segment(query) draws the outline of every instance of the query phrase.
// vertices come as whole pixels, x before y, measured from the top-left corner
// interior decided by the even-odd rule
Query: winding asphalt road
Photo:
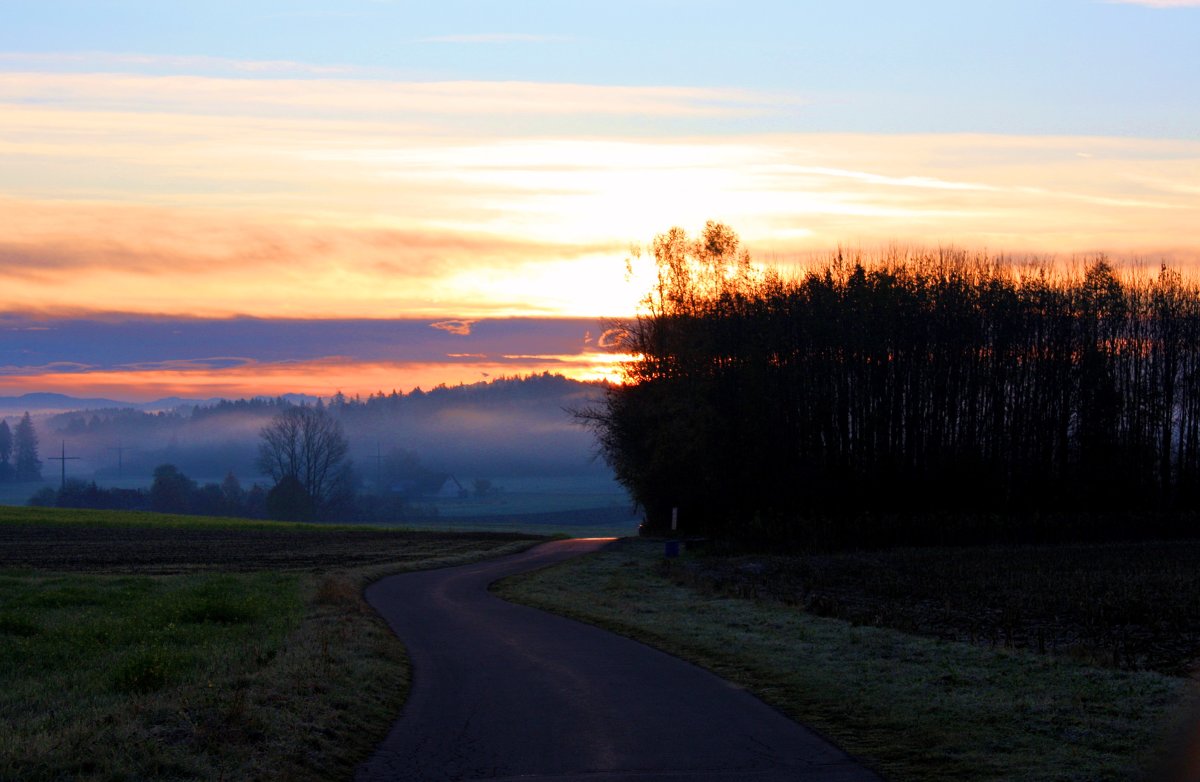
[[[648,782],[652,780],[878,782],[878,778],[828,743],[735,686],[699,668],[651,648],[591,626],[504,601],[488,593],[488,584],[508,575],[539,568],[601,547],[604,541],[571,540],[544,544],[525,553],[471,565],[391,576],[368,587],[366,597],[408,647],[413,669],[413,686],[402,715],[371,759],[357,770],[358,782],[449,780],[528,780],[540,782]]]

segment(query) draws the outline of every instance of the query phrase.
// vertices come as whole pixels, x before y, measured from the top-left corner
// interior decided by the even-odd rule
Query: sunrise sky
[[[602,318],[630,315],[646,287],[624,273],[630,248],[677,224],[694,231],[713,218],[735,227],[757,260],[793,267],[840,245],[869,251],[892,244],[1080,257],[1099,252],[1144,263],[1195,264],[1200,249],[1200,1],[715,2],[704,0],[442,2],[269,0],[9,0],[0,18],[0,395],[38,390],[122,398],[390,391],[546,369],[591,378],[607,372]]]

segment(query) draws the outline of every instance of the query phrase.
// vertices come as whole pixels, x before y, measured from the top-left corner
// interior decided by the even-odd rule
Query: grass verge
[[[260,570],[241,558],[238,572],[224,572],[221,565],[182,561],[173,551],[170,574],[147,557],[137,560],[146,571],[105,574],[89,563],[86,572],[71,573],[28,568],[0,571],[0,779],[41,780],[77,779],[312,780],[348,778],[388,731],[407,694],[408,669],[402,645],[362,598],[363,585],[390,572],[464,563],[525,548],[538,540],[491,536],[434,536],[397,532],[386,542],[377,531],[359,535],[336,529],[324,561],[307,553],[291,567],[278,567],[278,556],[264,556]],[[50,520],[66,547],[88,527],[55,519]],[[398,552],[390,562],[362,555],[355,547],[377,552],[383,544]],[[281,530],[272,549],[285,548],[292,533]],[[153,516],[139,514],[136,523],[154,530]],[[126,543],[123,537],[107,544],[118,552]],[[36,520],[24,519],[23,528],[37,527]]]
[[[592,622],[691,660],[748,689],[797,720],[812,727],[891,780],[1126,780],[1138,777],[1156,762],[1167,736],[1195,691],[1190,681],[1157,673],[1103,669],[1060,658],[909,635],[892,629],[863,626],[808,614],[794,607],[700,591],[668,580],[661,569],[661,544],[628,540],[603,552],[502,582],[496,589],[507,598]]]
[[[909,548],[829,553],[710,555],[682,557],[669,563],[670,579],[708,591],[796,604],[810,613],[927,636],[1064,655],[1102,666],[1188,676],[1200,659],[1200,540],[1173,540],[1111,543]]]

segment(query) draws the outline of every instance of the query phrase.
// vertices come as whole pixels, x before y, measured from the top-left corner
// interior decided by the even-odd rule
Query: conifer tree
[[[17,425],[13,437],[13,447],[15,458],[14,478],[18,481],[38,481],[42,479],[41,470],[42,463],[38,455],[38,438],[29,413],[27,411]]]
[[[0,419],[0,482],[6,481],[10,479],[12,475],[12,467],[11,460],[13,448],[13,438],[11,430],[6,419]]]

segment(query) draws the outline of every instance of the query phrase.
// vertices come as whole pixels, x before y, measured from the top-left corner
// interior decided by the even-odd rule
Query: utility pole
[[[110,447],[106,450],[116,451],[118,455],[118,478],[122,477],[123,473],[123,451],[131,449],[122,445],[120,439],[118,442],[118,446],[114,447]]]
[[[376,455],[373,457],[376,462],[376,492],[381,498],[385,494],[383,486],[383,449],[379,444],[379,440],[376,440]]]
[[[380,448],[378,439],[376,442],[376,455],[366,457],[369,459],[373,459],[376,464],[376,493],[383,497],[383,450]]]
[[[60,492],[65,486],[65,462],[71,460],[79,460],[82,458],[76,456],[70,457],[66,457],[65,452],[65,439],[61,446],[61,455],[58,457],[48,457],[48,460],[55,460],[60,461],[61,467],[61,475]]]

